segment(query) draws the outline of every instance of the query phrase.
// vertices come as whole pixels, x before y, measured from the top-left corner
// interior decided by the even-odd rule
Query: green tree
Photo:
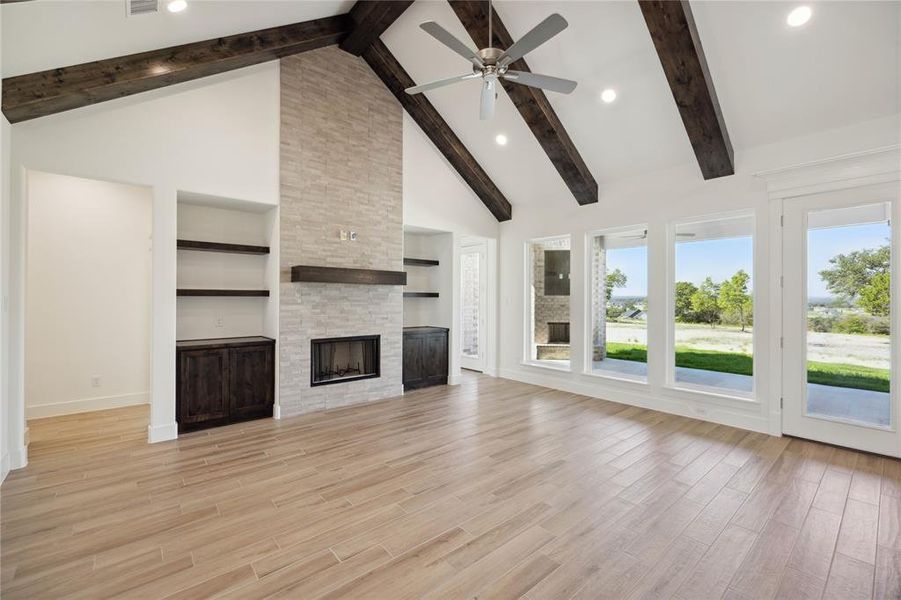
[[[874,316],[889,316],[891,308],[890,296],[890,273],[887,271],[874,275],[867,284],[860,290],[859,295],[858,303],[865,311]]]
[[[696,319],[692,309],[692,295],[699,290],[692,282],[681,281],[675,283],[675,319],[686,322],[694,322]]]
[[[830,267],[818,273],[831,292],[850,301],[856,301],[864,288],[868,286],[873,278],[877,275],[890,272],[890,246],[886,245],[878,248],[871,248],[838,255],[829,260]]]
[[[611,300],[613,289],[618,288],[624,287],[627,283],[627,276],[618,268],[607,274],[605,278],[605,297],[608,304]]]
[[[737,317],[743,333],[746,329],[749,318],[753,311],[752,298],[748,291],[749,275],[743,270],[738,270],[730,279],[723,282],[720,286],[717,300],[720,309]]]
[[[720,308],[718,302],[719,286],[708,276],[691,296],[691,301],[692,309],[700,322],[708,323],[714,325],[720,320]]]

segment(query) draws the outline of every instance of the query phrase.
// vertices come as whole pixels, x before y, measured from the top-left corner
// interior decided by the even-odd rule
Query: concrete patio
[[[808,414],[850,420],[887,427],[891,422],[891,403],[889,393],[816,384],[807,384],[808,394]],[[753,392],[753,377],[749,376],[681,367],[676,367],[675,382],[712,388],[716,388],[745,395]],[[645,379],[647,375],[647,363],[614,359],[592,362],[593,371],[609,375],[635,379]]]

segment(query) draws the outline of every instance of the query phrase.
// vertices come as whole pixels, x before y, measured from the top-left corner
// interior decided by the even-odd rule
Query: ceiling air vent
[[[159,9],[158,4],[159,0],[126,0],[127,10],[127,15],[130,17],[157,13]]]

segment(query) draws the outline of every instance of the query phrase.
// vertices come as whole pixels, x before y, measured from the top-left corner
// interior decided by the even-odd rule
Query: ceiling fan
[[[569,25],[561,15],[555,13],[545,19],[507,49],[503,50],[491,46],[492,36],[492,8],[489,2],[489,29],[488,46],[476,52],[434,21],[430,21],[420,24],[421,28],[440,42],[472,63],[473,68],[471,73],[407,88],[405,92],[411,95],[472,79],[482,79],[482,87],[480,107],[480,120],[490,119],[494,115],[497,92],[497,80],[501,79],[528,86],[568,94],[576,88],[577,82],[556,77],[509,69],[511,64],[564,30]]]
[[[642,240],[647,239],[648,233],[647,229],[645,229],[642,234],[629,236],[625,236],[624,239],[637,239]],[[694,233],[675,233],[676,237],[683,237],[692,238],[697,235]]]

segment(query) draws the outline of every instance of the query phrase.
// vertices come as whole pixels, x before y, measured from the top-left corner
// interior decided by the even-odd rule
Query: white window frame
[[[649,223],[628,226],[621,226],[592,230],[585,233],[584,254],[584,273],[583,278],[585,291],[584,296],[584,333],[583,340],[584,344],[583,353],[584,358],[582,374],[607,380],[631,383],[645,386],[649,385],[651,369],[651,353],[648,351],[647,374],[644,378],[620,374],[593,370],[593,350],[592,343],[594,315],[592,309],[593,243],[595,237],[634,231],[640,229],[648,230],[648,236],[645,240],[646,258],[645,265],[649,280],[650,270],[650,236],[651,227]],[[649,281],[645,281],[649,291],[646,300],[649,306],[647,313],[647,346],[650,350],[651,340],[651,331],[650,327],[652,320],[650,308],[651,299],[650,294]]]
[[[532,358],[532,350],[535,345],[534,340],[533,315],[531,289],[532,279],[531,248],[533,244],[568,238],[570,245],[571,258],[573,250],[573,234],[568,233],[528,239],[523,244],[523,321],[522,325],[523,337],[523,347],[521,365],[563,372],[573,372],[572,353],[567,367],[550,363]],[[570,322],[572,325],[572,290],[571,288],[570,301]],[[571,260],[570,271],[570,279],[572,288],[572,260]],[[570,346],[572,350],[572,335]]]
[[[749,403],[759,403],[760,354],[762,334],[760,324],[761,302],[769,300],[760,294],[761,266],[758,254],[758,219],[755,208],[698,215],[669,221],[666,226],[667,260],[666,326],[665,345],[666,358],[664,387],[669,390],[680,392],[690,392],[723,399],[736,400]],[[676,230],[679,226],[694,223],[703,223],[745,217],[750,217],[752,221],[751,235],[752,249],[752,281],[753,321],[754,325],[752,333],[752,389],[750,393],[744,393],[714,386],[708,386],[676,381],[675,348],[675,296]]]

